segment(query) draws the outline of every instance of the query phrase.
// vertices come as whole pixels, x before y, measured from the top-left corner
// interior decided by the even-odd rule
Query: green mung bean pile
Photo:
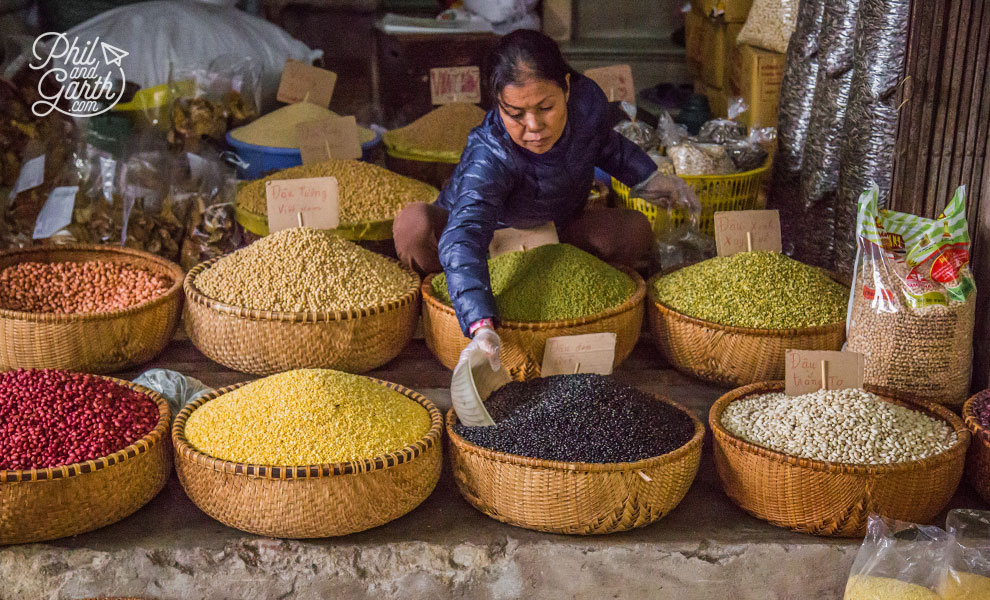
[[[506,253],[489,260],[491,285],[500,319],[513,321],[540,322],[578,318],[597,314],[622,304],[633,294],[637,286],[629,276],[592,255],[568,244],[543,245],[530,250]],[[451,305],[445,274],[441,274],[432,279],[433,294],[446,304]]]
[[[833,280],[823,271],[796,261],[782,254],[762,251],[739,253],[729,257],[717,257],[678,270],[657,279],[653,284],[657,299],[666,306],[685,315],[721,325],[763,329],[785,329],[827,325],[845,320],[849,290]]]
[[[186,421],[185,434],[190,444],[200,452],[222,460],[267,465],[310,465],[370,458],[401,449],[426,435],[431,425],[430,413],[416,402],[365,377],[324,369],[304,369],[282,373],[255,381],[206,403],[194,411]]]

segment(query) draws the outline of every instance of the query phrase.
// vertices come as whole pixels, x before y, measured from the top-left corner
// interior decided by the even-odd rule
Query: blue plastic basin
[[[301,154],[299,148],[281,148],[251,144],[234,139],[228,131],[225,139],[243,164],[237,166],[237,174],[240,179],[258,179],[272,171],[298,166],[302,164]],[[361,144],[362,150],[361,160],[367,160],[371,151],[381,142],[381,135],[376,133],[376,137],[372,140]]]

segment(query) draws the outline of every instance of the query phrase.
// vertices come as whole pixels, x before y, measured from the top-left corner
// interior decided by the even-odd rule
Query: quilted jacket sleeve
[[[643,150],[617,132],[605,125],[602,132],[605,138],[595,164],[604,171],[628,186],[632,187],[643,181],[657,170],[657,166]]]

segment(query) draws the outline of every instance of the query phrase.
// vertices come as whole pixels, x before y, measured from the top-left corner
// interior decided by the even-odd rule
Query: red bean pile
[[[51,263],[25,262],[12,265],[0,271],[0,308],[37,313],[79,313],[106,312],[123,309],[155,298],[167,292],[173,283],[169,277],[156,274],[142,268],[106,261],[96,261]]]
[[[37,370],[19,370],[0,373],[0,469],[29,469],[55,467],[107,456],[124,448],[148,434],[159,421],[159,407],[146,395],[96,376],[51,369]]]
[[[979,423],[985,428],[990,429],[990,392],[983,392],[974,402],[973,413],[978,423]]]

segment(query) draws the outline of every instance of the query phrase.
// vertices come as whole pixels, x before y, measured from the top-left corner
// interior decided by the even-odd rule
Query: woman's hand
[[[461,354],[462,358],[469,355],[477,349],[480,349],[486,356],[493,371],[499,371],[501,367],[500,359],[501,341],[497,333],[491,328],[487,326],[483,326],[476,330],[471,341]]]
[[[689,213],[700,213],[701,207],[700,203],[692,188],[680,177],[673,175],[664,175],[657,171],[631,190],[631,196],[640,198],[663,209],[678,208],[686,208]]]

